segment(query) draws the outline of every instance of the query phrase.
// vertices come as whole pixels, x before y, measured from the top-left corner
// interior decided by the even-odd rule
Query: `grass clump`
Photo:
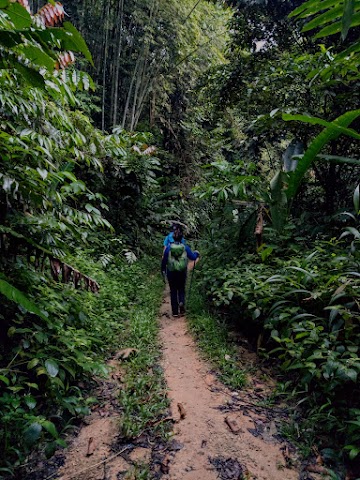
[[[134,354],[125,365],[125,374],[123,378],[124,387],[121,391],[119,400],[122,408],[122,415],[120,428],[121,436],[125,439],[132,439],[137,437],[154,425],[168,407],[168,402],[162,369],[159,364],[161,354],[158,343],[158,325],[157,318],[162,295],[163,286],[160,278],[154,276],[147,279],[146,284],[133,307],[128,319],[127,329],[121,339],[121,348],[133,348],[138,351]],[[166,435],[166,427],[160,422],[152,433]]]
[[[218,317],[210,313],[206,307],[205,300],[197,287],[196,283],[193,283],[192,289],[189,293],[187,318],[190,329],[194,334],[200,349],[204,355],[215,367],[219,369],[219,379],[226,385],[234,389],[239,389],[245,386],[247,382],[245,371],[241,368],[239,356],[236,347],[230,339],[228,329],[224,322]]]

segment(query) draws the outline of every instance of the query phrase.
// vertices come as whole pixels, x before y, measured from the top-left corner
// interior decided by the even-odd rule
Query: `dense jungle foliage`
[[[36,449],[45,449],[48,456],[64,443],[61,435],[75,419],[87,412],[92,400],[79,385],[89,386],[94,375],[106,375],[105,361],[128,334],[130,308],[145,301],[152,270],[158,270],[162,236],[170,219],[179,219],[188,226],[187,236],[199,238],[203,260],[196,273],[203,297],[209,307],[247,335],[260,354],[282,372],[278,391],[294,408],[292,439],[306,438],[308,453],[315,444],[333,461],[358,462],[360,457],[359,260],[359,138],[359,0],[260,1],[230,0],[226,2],[157,0],[56,2],[0,0],[0,150],[0,288],[2,329],[0,335],[0,474],[21,476],[21,467]],[[241,387],[245,379],[232,368],[227,374]],[[131,418],[124,427],[129,437],[136,433]],[[151,286],[160,295],[158,283]]]

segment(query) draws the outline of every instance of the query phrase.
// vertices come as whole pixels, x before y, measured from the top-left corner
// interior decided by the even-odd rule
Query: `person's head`
[[[172,232],[175,233],[176,231],[180,231],[183,236],[183,231],[182,226],[178,223],[173,223],[172,226]]]
[[[179,227],[180,228],[176,228],[173,233],[174,241],[177,242],[181,242],[181,241],[183,237],[183,233],[181,228]]]

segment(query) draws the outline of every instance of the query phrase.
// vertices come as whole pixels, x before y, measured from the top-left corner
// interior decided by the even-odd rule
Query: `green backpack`
[[[167,267],[168,271],[173,272],[179,272],[186,271],[187,267],[188,259],[186,251],[184,244],[172,243],[170,246],[170,250],[168,258]]]

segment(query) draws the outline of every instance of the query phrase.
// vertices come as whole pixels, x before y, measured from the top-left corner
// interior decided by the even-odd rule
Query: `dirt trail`
[[[193,340],[187,329],[185,318],[171,318],[169,300],[163,302],[161,313],[161,339],[164,349],[163,366],[171,400],[171,406],[173,418],[179,418],[178,403],[184,407],[187,416],[175,425],[175,438],[182,446],[169,463],[169,473],[162,479],[171,480],[210,480],[223,479],[292,480],[299,479],[299,473],[293,469],[286,468],[287,447],[275,440],[276,428],[274,421],[263,429],[263,434],[256,437],[248,429],[252,430],[256,435],[256,425],[266,425],[266,419],[261,420],[255,408],[253,413],[247,409],[231,408],[232,400],[236,395],[221,385],[209,370],[209,366],[200,358]]]
[[[295,457],[293,452],[289,453],[288,447],[276,439],[276,416],[269,416],[269,410],[256,405],[270,386],[257,378],[247,392],[232,392],[224,387],[210,371],[210,366],[200,357],[193,339],[188,331],[185,318],[172,319],[168,291],[160,312],[160,338],[163,348],[162,364],[171,402],[171,414],[174,421],[174,437],[169,445],[137,441],[122,448],[120,444],[114,449],[118,439],[121,408],[118,402],[118,394],[122,379],[121,362],[115,359],[109,363],[113,368],[111,379],[99,381],[97,390],[98,404],[86,419],[77,436],[70,441],[70,447],[53,458],[46,468],[38,466],[30,480],[49,480],[56,478],[63,480],[106,480],[135,479],[134,469],[138,463],[149,465],[154,479],[166,480],[297,480],[300,472],[286,467]],[[252,356],[247,350],[243,349],[244,356]],[[252,359],[248,357],[247,362],[251,363]]]

